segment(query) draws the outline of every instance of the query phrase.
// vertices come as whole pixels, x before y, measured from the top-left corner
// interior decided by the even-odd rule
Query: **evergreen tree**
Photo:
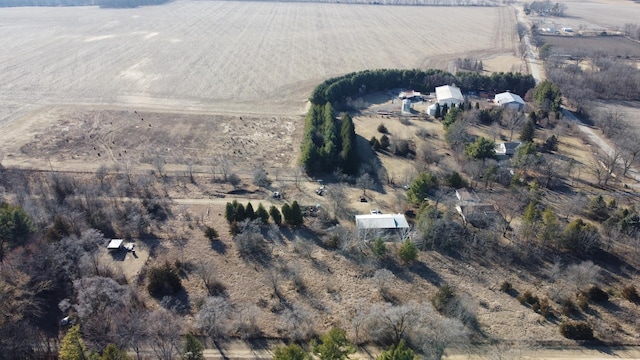
[[[449,128],[458,118],[463,112],[463,110],[459,108],[454,107],[449,111],[448,111],[444,118],[442,122],[445,129],[445,130]]]
[[[493,158],[495,157],[495,144],[492,140],[482,137],[478,137],[474,143],[470,144],[465,147],[465,152],[468,157],[472,159],[479,159],[481,160]]]
[[[125,350],[120,349],[114,344],[108,344],[103,351],[99,359],[102,360],[132,360]]]
[[[376,256],[381,257],[385,256],[386,252],[386,246],[384,241],[382,237],[377,237],[374,242],[373,247],[373,252]]]
[[[255,213],[257,218],[261,219],[262,223],[264,224],[268,224],[269,218],[269,214],[261,203],[259,203],[258,207]]]
[[[532,120],[528,120],[520,133],[519,139],[523,142],[532,142],[535,134],[535,124]]]
[[[352,119],[347,112],[343,117],[341,123],[341,135],[342,143],[341,160],[343,172],[348,175],[355,175],[358,170],[358,162],[356,138],[355,127]]]
[[[442,114],[442,112],[441,107],[439,103],[436,103],[435,112],[434,117],[437,118],[441,118]]]
[[[282,207],[281,211],[284,222],[290,225],[291,225],[292,217],[292,212],[291,208],[289,204],[285,203]]]
[[[477,111],[478,110],[480,109],[480,105],[479,102],[476,102],[474,107]]]
[[[237,203],[235,210],[236,212],[236,220],[237,222],[241,222],[245,220],[247,217],[246,218],[246,213],[244,205],[240,203]]]
[[[287,221],[292,225],[295,226],[299,226],[303,224],[304,220],[302,212],[300,207],[297,201],[293,201],[292,205],[291,206],[291,222]]]
[[[319,341],[315,340],[312,343],[313,353],[321,360],[342,360],[347,359],[349,355],[354,353],[356,349],[347,338],[344,330],[337,328],[333,328],[328,332],[320,337]]]
[[[413,261],[417,258],[418,252],[417,246],[408,238],[401,246],[398,251],[398,255],[403,262],[408,263]]]
[[[272,360],[306,360],[310,359],[309,355],[297,344],[291,344],[287,346],[277,346],[274,350],[274,355]]]
[[[276,206],[273,205],[270,207],[269,214],[276,225],[281,225],[282,221],[282,217],[281,213]]]
[[[448,103],[445,103],[442,107],[441,111],[442,117],[445,117],[447,114],[449,110],[449,106]]]
[[[248,219],[253,220],[257,218],[252,204],[249,201],[245,209],[245,218]]]
[[[229,224],[235,221],[236,221],[236,208],[232,203],[228,202],[227,202],[225,210],[225,218]]]
[[[541,213],[536,202],[534,201],[530,201],[524,213],[524,220],[526,224],[534,224],[540,221],[541,219]]]
[[[194,336],[188,333],[185,337],[185,343],[182,352],[182,360],[204,360],[204,354],[203,356],[204,347],[202,343]]]
[[[81,337],[79,325],[74,325],[68,330],[63,339],[60,346],[58,360],[85,360],[85,348],[84,343]]]
[[[539,235],[543,243],[547,244],[551,244],[560,237],[561,227],[557,217],[553,212],[548,206],[542,214],[542,228]]]
[[[541,107],[544,111],[555,112],[559,111],[560,107],[562,103],[561,94],[559,89],[556,85],[549,81],[545,80],[534,87],[533,98],[536,104]]]
[[[416,205],[420,205],[426,198],[430,192],[438,187],[438,182],[436,177],[430,173],[423,172],[418,175],[412,182],[407,192],[407,198],[412,204]]]
[[[405,341],[403,338],[397,346],[394,344],[387,350],[382,352],[375,360],[417,360],[419,359],[415,354],[413,350],[407,346]]]

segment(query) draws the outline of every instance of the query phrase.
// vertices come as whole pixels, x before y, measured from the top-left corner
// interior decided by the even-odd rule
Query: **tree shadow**
[[[423,279],[427,281],[436,286],[440,286],[444,280],[439,275],[428,267],[422,262],[416,261],[410,265],[409,270]]]
[[[210,241],[210,245],[211,249],[215,251],[219,254],[223,255],[227,253],[227,245],[222,241],[218,239]]]
[[[118,248],[120,249],[108,250],[109,254],[114,261],[119,261],[123,262],[126,258],[127,252],[127,250],[123,248]]]

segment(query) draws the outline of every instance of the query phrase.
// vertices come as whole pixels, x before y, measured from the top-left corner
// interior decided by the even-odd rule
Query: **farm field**
[[[640,5],[637,1],[623,0],[592,0],[588,1],[576,0],[567,0],[562,2],[567,5],[566,15],[572,20],[578,21],[592,27],[598,26],[608,28],[617,27],[621,27],[626,23],[638,23],[640,18]]]
[[[632,58],[635,59],[640,58],[640,44],[636,42],[620,36],[571,37],[569,36],[543,36],[542,38],[545,44],[551,44],[560,54],[563,50],[570,53],[577,50],[590,51],[601,51],[612,57]]]
[[[446,69],[450,59],[470,55],[478,57],[514,51],[515,16],[511,7],[466,8],[462,7],[407,7],[325,4],[226,2],[199,2],[183,1],[162,6],[133,9],[102,9],[91,7],[65,8],[5,8],[0,10],[0,106],[0,125],[27,113],[41,105],[56,104],[104,104],[177,111],[231,112],[243,114],[301,114],[312,87],[328,77],[362,69],[434,67]]]

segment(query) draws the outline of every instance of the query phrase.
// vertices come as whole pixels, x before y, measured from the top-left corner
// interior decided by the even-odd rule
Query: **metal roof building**
[[[409,225],[404,215],[402,214],[367,214],[365,215],[356,215],[355,218],[356,224],[359,230],[362,229],[396,229],[409,228]]]
[[[518,95],[513,93],[507,92],[503,92],[505,93],[496,94],[494,99],[497,104],[503,107],[507,107],[511,108],[515,110],[521,110],[524,108],[525,104],[524,100]]]
[[[450,108],[453,103],[457,105],[464,102],[464,98],[459,88],[447,85],[443,86],[435,87],[437,102],[442,106],[446,103]]]

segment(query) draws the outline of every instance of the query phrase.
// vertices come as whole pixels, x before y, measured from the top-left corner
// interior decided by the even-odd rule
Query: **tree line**
[[[494,73],[490,76],[469,72],[461,72],[455,75],[438,69],[430,69],[425,71],[417,69],[408,70],[394,69],[380,69],[355,72],[326,80],[317,86],[313,91],[309,100],[314,104],[319,105],[330,103],[337,107],[345,106],[348,98],[378,91],[401,87],[410,88],[424,92],[430,91],[437,86],[455,83],[464,91],[478,91],[501,92],[508,90],[522,96],[536,84],[532,76],[518,73]]]
[[[356,175],[358,168],[358,162],[356,148],[356,137],[354,124],[349,114],[345,114],[340,121],[337,120],[331,102],[324,105],[312,105],[306,117],[301,156],[301,162],[307,173],[331,172],[339,168],[347,175]]]

